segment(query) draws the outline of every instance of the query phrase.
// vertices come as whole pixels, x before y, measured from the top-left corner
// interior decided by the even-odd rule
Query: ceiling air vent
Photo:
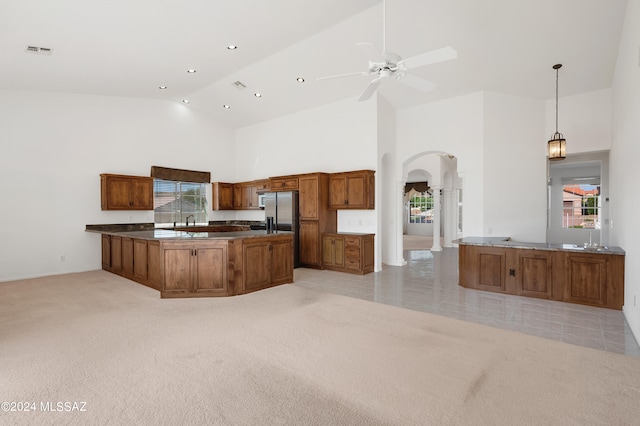
[[[25,53],[28,53],[51,56],[53,49],[43,47],[33,46],[27,45],[25,49]]]
[[[231,84],[238,89],[245,89],[246,87],[246,85],[239,81],[235,81],[235,82]]]

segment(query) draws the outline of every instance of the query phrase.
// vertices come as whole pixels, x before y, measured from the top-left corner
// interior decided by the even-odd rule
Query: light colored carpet
[[[640,359],[633,358],[409,310],[288,285],[233,298],[160,300],[157,292],[117,276],[101,271],[0,283],[0,400],[36,402],[36,412],[0,412],[0,424],[145,425],[361,424],[444,425],[638,424],[640,420]],[[41,412],[40,402],[86,402],[85,412]]]

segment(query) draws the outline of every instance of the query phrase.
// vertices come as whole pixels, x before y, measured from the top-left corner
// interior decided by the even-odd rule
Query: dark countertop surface
[[[464,245],[469,245],[493,247],[518,248],[523,249],[543,250],[548,251],[566,251],[604,254],[625,255],[625,251],[622,248],[613,246],[606,246],[586,247],[582,245],[570,244],[535,243],[514,241],[507,237],[466,237],[452,241],[454,243]]]
[[[221,240],[259,238],[287,235],[291,235],[294,233],[287,231],[268,232],[264,230],[231,231],[229,232],[195,232],[181,231],[162,229],[155,229],[135,231],[111,231],[87,229],[86,232],[93,232],[103,234],[139,239],[154,240],[201,240],[206,239],[210,240],[214,239]]]

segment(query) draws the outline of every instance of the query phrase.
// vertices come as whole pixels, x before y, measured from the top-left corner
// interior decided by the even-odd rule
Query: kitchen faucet
[[[186,222],[185,226],[188,226],[189,222],[189,218],[193,218],[194,219],[193,223],[195,226],[195,220],[194,215],[188,215],[186,218]]]

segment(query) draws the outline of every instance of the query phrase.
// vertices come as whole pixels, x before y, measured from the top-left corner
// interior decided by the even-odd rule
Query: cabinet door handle
[[[509,275],[515,277],[516,275],[516,273],[515,269],[509,269]]]

